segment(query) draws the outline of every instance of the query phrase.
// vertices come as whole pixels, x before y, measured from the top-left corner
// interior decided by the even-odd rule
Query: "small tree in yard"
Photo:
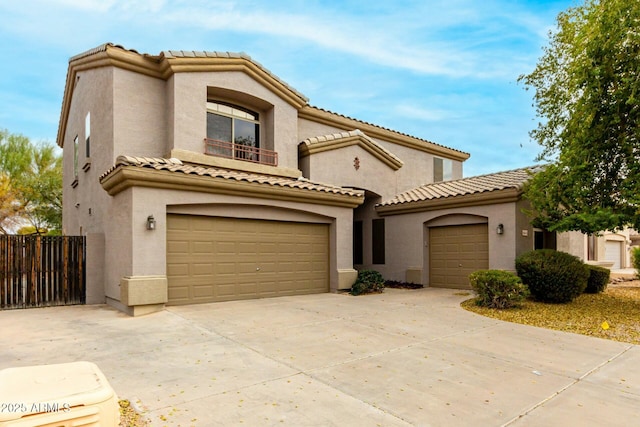
[[[560,13],[557,19],[557,31],[550,35],[550,41],[536,67],[530,74],[521,76],[519,80],[535,90],[534,102],[541,121],[530,136],[544,148],[538,159],[550,163],[531,179],[525,189],[525,197],[531,202],[535,225],[551,231],[577,230],[588,234],[631,226],[640,230],[640,114],[640,0],[585,0],[584,4]]]

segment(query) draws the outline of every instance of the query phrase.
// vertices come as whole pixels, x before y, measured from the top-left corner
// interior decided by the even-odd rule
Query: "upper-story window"
[[[277,166],[278,161],[277,152],[261,148],[260,133],[260,118],[258,113],[243,107],[219,101],[208,101],[207,106],[207,136],[205,142],[205,153],[214,156],[240,160],[268,165]]]
[[[78,173],[78,166],[79,162],[78,155],[78,137],[77,134],[74,138],[73,143],[73,165],[74,175],[77,179]]]
[[[91,130],[90,121],[90,112],[88,112],[85,119],[85,157],[89,158],[90,156],[90,134]]]
[[[434,182],[448,181],[452,179],[453,169],[453,164],[452,160],[435,157],[434,160]]]
[[[259,136],[260,132],[259,115],[257,113],[241,107],[221,102],[207,102],[207,138],[225,142],[231,142],[235,144],[243,146],[256,147],[260,146]]]

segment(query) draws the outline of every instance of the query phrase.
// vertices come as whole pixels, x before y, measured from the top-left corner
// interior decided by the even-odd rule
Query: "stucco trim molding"
[[[107,43],[70,59],[67,73],[57,138],[57,145],[63,148],[71,101],[78,73],[86,70],[111,66],[159,79],[166,80],[176,73],[190,72],[211,72],[234,71],[243,72],[299,110],[308,103],[308,99],[252,59],[248,55],[240,54],[213,52],[197,52],[181,53],[164,52],[157,56],[139,53],[133,50],[128,50],[122,47]]]
[[[307,104],[307,99],[294,92],[287,86],[247,58],[241,57],[231,57],[227,58],[219,57],[214,58],[206,57],[195,57],[193,58],[182,57],[178,58],[164,58],[161,66],[162,78],[166,80],[174,74],[190,72],[217,72],[234,71],[243,72],[279,96],[295,108],[299,109]]]
[[[343,148],[355,145],[360,147],[394,170],[400,169],[404,164],[399,158],[380,145],[361,131],[357,129],[347,132],[310,138],[302,142],[299,146],[299,152],[302,157],[306,157],[314,154]]]
[[[301,188],[295,188],[267,185],[256,182],[249,182],[237,181],[224,178],[199,175],[193,175],[165,170],[158,170],[133,166],[119,166],[101,180],[102,187],[112,196],[132,187],[142,187],[186,191],[190,191],[279,200],[353,208],[363,203],[364,199],[364,194],[351,195],[331,193]]]
[[[302,172],[300,170],[260,164],[245,161],[218,157],[197,153],[191,151],[178,149],[172,149],[169,155],[170,158],[176,158],[184,162],[192,163],[221,168],[237,170],[253,173],[277,176],[281,176],[296,179],[302,176]]]
[[[304,119],[342,129],[348,131],[354,129],[360,129],[370,137],[377,138],[396,144],[457,161],[465,161],[470,157],[469,153],[463,152],[434,143],[361,121],[315,107],[306,104],[298,113],[299,119]]]
[[[382,216],[431,211],[443,209],[477,206],[517,202],[521,196],[522,190],[515,188],[509,188],[507,189],[449,197],[418,201],[408,202],[399,204],[380,206],[375,207],[378,214]]]

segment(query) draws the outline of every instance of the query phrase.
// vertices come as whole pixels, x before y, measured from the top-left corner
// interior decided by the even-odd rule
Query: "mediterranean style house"
[[[583,235],[563,237],[533,229],[523,212],[522,187],[532,170],[522,169],[463,179],[463,163],[470,154],[310,105],[307,98],[245,54],[169,50],[156,55],[143,54],[112,44],[106,44],[70,58],[57,141],[63,149],[64,167],[63,227],[66,234],[79,234],[87,237],[87,303],[107,303],[134,316],[162,309],[165,304],[186,304],[336,291],[351,288],[359,269],[377,269],[387,278],[433,286],[468,287],[467,274],[481,268],[512,269],[516,255],[538,247],[568,247],[586,258],[597,246]],[[609,247],[601,244],[594,253],[604,256]]]

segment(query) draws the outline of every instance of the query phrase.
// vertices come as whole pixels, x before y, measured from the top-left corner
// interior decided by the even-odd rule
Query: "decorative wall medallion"
[[[354,160],[354,166],[355,170],[359,170],[360,166],[360,161],[358,157],[355,157]]]

